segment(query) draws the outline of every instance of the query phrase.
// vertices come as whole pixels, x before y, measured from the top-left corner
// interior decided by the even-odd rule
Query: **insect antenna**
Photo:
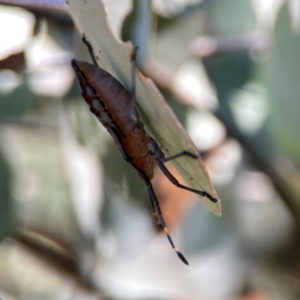
[[[150,181],[145,175],[145,174],[140,173],[141,177],[145,181],[150,198],[154,216],[157,217],[158,220],[170,243],[173,249],[181,260],[181,261],[187,265],[189,265],[188,261],[178,249],[175,245],[170,235],[167,227],[162,214],[159,203],[158,201],[152,185]]]

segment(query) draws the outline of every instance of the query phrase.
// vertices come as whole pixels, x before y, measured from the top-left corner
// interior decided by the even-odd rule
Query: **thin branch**
[[[65,0],[0,0],[0,4],[5,4],[5,5],[21,7],[29,9],[38,9],[49,10],[55,12],[59,12],[68,13],[69,10]]]

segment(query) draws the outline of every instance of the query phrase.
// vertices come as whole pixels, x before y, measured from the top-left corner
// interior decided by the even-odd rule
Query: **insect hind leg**
[[[170,181],[172,183],[177,187],[197,194],[203,197],[206,197],[211,201],[215,203],[219,202],[218,201],[218,200],[213,197],[209,194],[207,192],[194,189],[191,188],[183,185],[178,182],[178,181],[171,173],[161,161],[157,160],[158,165],[161,170]]]
[[[137,115],[135,103],[136,101],[136,62],[137,52],[139,48],[136,46],[135,45],[131,52],[130,58],[131,64],[131,95],[130,112],[130,117],[132,121],[137,125],[135,126],[139,126],[142,124],[141,123]]]
[[[165,158],[163,151],[160,148],[157,142],[152,138],[151,139],[151,143],[153,147],[154,151],[154,155],[157,161],[158,165],[161,170],[170,181],[172,183],[179,188],[184,189],[197,194],[203,197],[207,197],[212,202],[216,203],[219,201],[216,199],[208,193],[204,191],[197,190],[183,185],[178,182],[178,181],[171,173],[166,167],[164,164],[164,162],[170,161],[179,157],[184,156],[188,156],[194,159],[198,159],[198,156],[194,154],[187,151],[183,151],[175,155]]]
[[[94,65],[98,67],[99,67],[94,53],[92,46],[88,40],[87,40],[85,36],[83,36],[82,39],[83,42],[86,46],[90,55]]]
[[[154,215],[159,222],[169,241],[172,247],[178,256],[181,260],[181,261],[187,265],[189,265],[188,261],[187,260],[183,255],[177,248],[174,243],[170,235],[167,227],[162,214],[159,203],[156,196],[152,185],[149,179],[142,173],[140,173],[141,177],[145,181],[150,198],[151,203]]]

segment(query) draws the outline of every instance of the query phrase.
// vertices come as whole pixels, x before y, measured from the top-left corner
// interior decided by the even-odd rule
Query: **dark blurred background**
[[[294,300],[300,299],[300,116],[300,0],[236,0],[104,1],[108,9],[110,25],[114,33],[125,41],[130,40],[139,47],[139,67],[144,74],[153,79],[202,154],[215,188],[222,202],[222,217],[217,217],[206,211],[193,194],[176,189],[157,169],[154,184],[167,224],[176,243],[191,263],[188,267],[180,262],[152,217],[147,191],[136,173],[122,158],[109,135],[88,110],[70,65],[70,58],[90,60],[71,19],[60,1],[13,1],[23,8],[0,5],[0,280],[0,299],[119,299]]]

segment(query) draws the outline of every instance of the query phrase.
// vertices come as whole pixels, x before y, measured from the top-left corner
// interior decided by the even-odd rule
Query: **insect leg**
[[[155,140],[151,138],[151,143],[153,147],[154,152],[154,156],[155,156],[158,163],[158,165],[161,170],[170,181],[172,183],[179,188],[187,190],[194,193],[198,194],[203,197],[207,197],[210,200],[215,203],[219,201],[218,200],[211,196],[211,195],[204,191],[200,191],[183,185],[178,182],[178,181],[171,173],[166,167],[163,163],[177,158],[183,156],[188,156],[192,158],[198,158],[198,156],[194,154],[187,151],[183,151],[175,155],[165,158],[163,151],[160,148],[158,144]]]
[[[193,153],[187,151],[183,151],[175,155],[170,156],[166,158],[165,157],[163,158],[159,158],[160,162],[165,162],[170,161],[179,157],[184,156],[188,156],[195,159],[199,158],[199,156]]]
[[[85,36],[83,36],[82,39],[83,42],[86,46],[90,55],[94,65],[98,67],[99,67],[92,47],[88,40],[87,40]]]
[[[136,95],[136,81],[135,77],[136,67],[136,59],[138,47],[135,46],[131,54],[131,78],[132,84],[131,91],[131,95],[130,114],[130,118],[136,123],[140,122],[139,121],[137,118],[136,113],[135,101]]]
[[[188,156],[195,159],[199,158],[199,155],[197,155],[188,151],[183,151],[179,153],[172,156],[166,158],[163,152],[159,146],[156,140],[152,138],[150,138],[154,153],[156,158],[161,162],[165,162],[170,161],[179,157],[184,156]]]
[[[154,214],[155,212],[157,213],[157,217],[172,247],[178,256],[181,260],[183,262],[187,265],[189,265],[188,261],[186,259],[183,255],[177,248],[174,243],[170,235],[167,227],[162,214],[159,203],[157,199],[152,185],[149,179],[142,173],[140,173],[141,177],[145,181],[150,198]]]
[[[172,183],[179,188],[187,190],[194,193],[198,194],[203,197],[206,197],[213,202],[217,204],[218,200],[211,196],[211,195],[204,191],[200,191],[183,185],[178,182],[178,181],[171,173],[166,167],[160,160],[157,160],[158,164],[158,165],[161,170],[170,181]]]

